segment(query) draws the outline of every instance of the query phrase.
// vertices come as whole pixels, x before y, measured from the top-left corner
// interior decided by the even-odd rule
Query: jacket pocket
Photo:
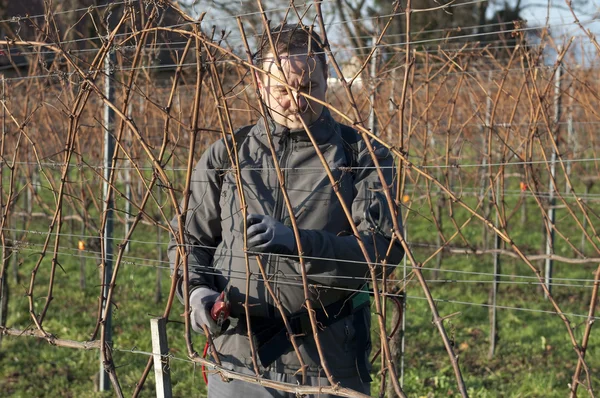
[[[353,319],[354,315],[344,317],[344,319],[339,322],[343,323],[344,329],[344,334],[343,347],[346,352],[350,352],[355,351],[356,343],[356,331],[353,323]]]
[[[367,207],[365,211],[364,217],[368,224],[369,228],[382,235],[388,238],[391,238],[391,232],[394,228],[393,219],[394,216],[389,207],[385,195],[382,191],[381,185],[377,183],[369,184],[369,189],[370,193]]]

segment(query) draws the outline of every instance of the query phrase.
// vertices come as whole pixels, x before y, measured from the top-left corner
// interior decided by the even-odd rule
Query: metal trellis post
[[[4,231],[0,231],[3,245],[1,249],[0,268],[0,327],[5,327],[6,325],[8,305],[8,294],[7,271],[9,261],[11,253],[15,254],[12,245],[15,245],[15,239],[9,244],[6,243],[5,238]],[[6,113],[5,108],[3,105],[2,116],[2,141],[0,153],[1,157],[0,158],[0,208],[2,211],[0,214],[0,222],[9,220],[2,220],[5,214],[8,216],[9,212],[5,213],[4,211],[4,193],[1,187],[2,187],[4,166],[4,144],[6,136],[6,128],[5,121]],[[6,99],[5,96],[5,79],[2,75],[2,104],[4,105]],[[10,206],[10,191],[6,205],[6,206]],[[7,223],[3,228],[10,228]],[[2,340],[2,336],[0,332],[0,344]]]
[[[125,194],[125,215],[124,232],[125,236],[127,236],[132,226],[132,218],[131,214],[132,208],[131,203],[132,199],[131,178],[131,160],[127,159],[126,162],[126,166],[124,170]],[[131,101],[128,105],[128,117],[132,119],[133,107]],[[129,254],[130,248],[130,243],[128,240],[125,245],[125,252]],[[130,136],[129,135],[126,142],[130,151],[132,144]]]
[[[156,267],[156,278],[155,287],[154,302],[159,303],[162,297],[161,285],[162,283],[162,271],[161,267]],[[157,216],[157,225],[156,229],[158,246],[158,254],[157,256],[158,264],[162,264],[163,258],[162,228],[159,224],[160,220]],[[158,186],[157,199],[158,203],[162,206],[162,187]]]
[[[491,127],[492,96],[493,76],[491,70],[488,74],[488,86],[489,92],[487,92],[486,101],[486,106],[485,123],[480,129],[483,141],[482,140],[483,149],[482,164],[480,182],[480,192],[479,197],[483,204],[484,203],[483,199],[486,189],[486,177],[488,177],[487,162],[489,154],[487,154],[488,142],[488,131]],[[488,241],[488,227],[484,225],[483,229],[482,240],[485,249],[489,248]],[[486,207],[485,205],[484,215],[487,219],[491,211],[491,202],[489,199]]]
[[[490,348],[488,354],[489,359],[493,358],[496,349],[496,345],[498,338],[497,302],[498,289],[500,282],[501,265],[499,252],[502,240],[498,234],[495,234],[494,239],[493,271],[493,281],[491,293],[490,324]],[[499,178],[497,182],[496,197],[495,202],[498,203],[500,187],[501,187],[500,180]],[[500,228],[500,215],[497,210],[495,218],[497,227]]]
[[[402,308],[401,331],[401,337],[400,360],[400,385],[403,389],[404,385],[405,365],[405,348],[406,342],[405,338],[406,326],[407,310],[406,312],[407,304],[407,300],[408,296],[407,291],[408,263],[407,257],[405,254],[403,261],[403,290],[404,298],[402,301]],[[404,239],[408,247],[408,230],[407,223],[403,223],[403,229]]]
[[[569,103],[567,111],[567,147],[570,153],[570,158],[573,159],[577,152],[576,149],[577,149],[573,137],[573,116],[574,94],[574,87],[572,83],[569,89]],[[571,161],[566,161],[566,173],[567,175],[565,193],[569,194],[572,188],[569,183],[571,175],[572,163]]]
[[[112,193],[109,195],[109,181],[111,173],[112,161],[115,149],[114,124],[115,113],[108,105],[104,105],[104,125],[105,129],[104,144],[103,194],[106,223],[103,235],[105,254],[105,269],[102,292],[102,307],[104,323],[105,337],[106,342],[111,343],[112,339],[112,310],[107,298],[113,271],[112,257],[113,257],[112,237],[113,231],[113,202]],[[114,65],[115,55],[112,50],[105,59],[105,95],[109,102],[114,102],[115,98],[114,91],[114,87],[111,82],[112,74],[112,65]],[[110,381],[109,376],[104,367],[104,350],[100,349],[100,366],[99,391],[106,391],[110,389]]]
[[[9,293],[9,288],[7,278],[7,274],[8,264],[10,260],[10,256],[14,255],[15,251],[13,250],[12,246],[6,245],[2,247],[2,257],[0,260],[0,267],[3,267],[0,270],[0,327],[6,327],[8,307]],[[2,333],[0,333],[0,345],[2,341]]]
[[[548,212],[546,246],[545,275],[545,284],[549,292],[551,292],[553,261],[551,257],[554,250],[554,244],[555,204],[555,197],[554,193],[555,187],[557,152],[553,144],[550,165],[549,192],[548,193]],[[560,129],[559,125],[561,109],[561,84],[562,64],[558,64],[555,76],[554,111],[554,136],[550,139],[554,140],[556,146],[558,146],[558,138]]]
[[[377,69],[377,55],[378,51],[376,48],[371,59],[370,70],[371,96],[370,94],[371,110],[369,117],[369,127],[373,134],[377,134],[377,121],[375,113],[376,90],[377,86],[375,81],[376,77]],[[375,35],[372,39],[372,45],[375,46],[377,41],[377,37]]]

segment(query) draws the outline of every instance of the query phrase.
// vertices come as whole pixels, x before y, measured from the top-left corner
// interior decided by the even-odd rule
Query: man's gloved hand
[[[248,250],[256,252],[265,253],[287,254],[289,255],[297,253],[296,243],[293,230],[270,216],[257,214],[249,214],[247,218],[247,242]]]
[[[205,325],[213,336],[220,331],[216,322],[212,318],[210,313],[212,306],[219,296],[219,293],[207,287],[200,287],[193,291],[190,296],[190,306],[192,310],[190,317],[192,329],[198,333],[205,333],[201,325]]]

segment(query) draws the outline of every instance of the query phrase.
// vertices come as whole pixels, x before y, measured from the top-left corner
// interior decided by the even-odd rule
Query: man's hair
[[[278,54],[289,54],[306,51],[310,55],[314,55],[320,62],[326,77],[327,75],[327,69],[325,52],[321,37],[310,27],[304,25],[300,24],[283,24],[271,29],[270,32],[274,42]],[[268,36],[265,31],[262,37],[258,52],[255,58],[258,64],[262,65],[269,54],[273,53]]]

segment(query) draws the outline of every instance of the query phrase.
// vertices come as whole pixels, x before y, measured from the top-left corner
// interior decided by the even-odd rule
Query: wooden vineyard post
[[[156,384],[156,394],[157,398],[171,398],[172,396],[171,380],[168,365],[168,360],[166,356],[169,352],[166,333],[166,318],[152,318],[151,323],[152,350],[154,361],[154,368]]]

